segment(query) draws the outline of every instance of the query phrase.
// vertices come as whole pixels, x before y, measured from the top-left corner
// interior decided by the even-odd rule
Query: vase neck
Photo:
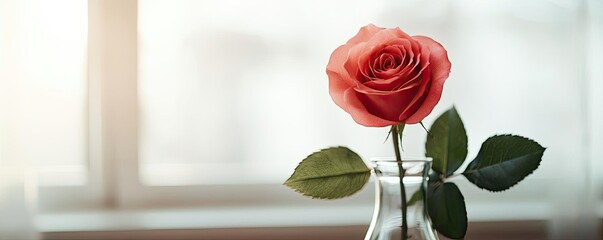
[[[373,166],[373,170],[377,177],[399,177],[403,171],[405,177],[427,177],[432,164],[431,158],[422,158],[424,159],[412,160],[405,160],[401,162],[395,161],[395,159],[377,160],[372,161]]]

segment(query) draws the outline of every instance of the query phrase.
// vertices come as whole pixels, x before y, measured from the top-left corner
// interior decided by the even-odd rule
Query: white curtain
[[[0,213],[0,239],[38,239],[34,223],[35,193],[36,186],[31,173],[30,165],[18,156],[18,152],[24,150],[19,147],[19,139],[14,137],[17,130],[14,128],[15,118],[14,113],[19,109],[13,104],[16,97],[17,73],[22,66],[18,63],[18,58],[21,54],[17,42],[20,37],[15,29],[19,27],[18,15],[19,3],[15,1],[9,1],[1,0],[0,5]]]
[[[85,73],[87,17],[87,2],[70,0],[50,1],[28,0],[23,1],[11,0],[0,0],[0,213],[0,239],[38,239],[39,235],[36,230],[35,217],[38,185],[57,185],[59,181],[64,181],[62,185],[75,185],[73,174],[58,174],[58,176],[71,176],[71,179],[45,178],[49,172],[76,166],[83,168],[85,152],[85,128],[86,96]],[[83,179],[80,173],[79,180]]]

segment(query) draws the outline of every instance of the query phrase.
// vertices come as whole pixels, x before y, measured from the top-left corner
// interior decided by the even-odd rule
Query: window
[[[0,45],[2,51],[0,94],[2,104],[1,113],[3,124],[2,138],[5,160],[12,162],[28,161],[35,165],[37,169],[38,180],[41,185],[83,185],[86,181],[86,132],[87,88],[85,76],[86,68],[85,61],[86,57],[87,5],[85,1],[69,1],[47,2],[26,1],[18,2],[6,2],[6,16],[3,10],[2,33]]]
[[[278,183],[287,178],[295,164],[308,154],[323,147],[342,144],[353,148],[366,158],[392,154],[389,144],[382,144],[387,129],[366,129],[355,125],[345,113],[332,104],[326,87],[325,67],[331,51],[355,33],[358,27],[370,22],[385,26],[400,26],[410,34],[433,36],[447,47],[454,66],[441,103],[425,122],[429,123],[445,109],[455,104],[467,123],[470,139],[470,156],[476,155],[480,143],[489,136],[504,131],[533,137],[549,147],[542,166],[536,174],[537,179],[554,177],[559,161],[581,154],[582,97],[585,80],[581,73],[584,62],[584,38],[575,38],[584,35],[578,2],[561,4],[555,1],[537,1],[527,5],[507,2],[428,4],[417,1],[387,1],[377,4],[364,0],[342,5],[335,1],[140,1],[139,6],[139,60],[140,140],[139,151],[142,181],[151,185],[190,185],[224,183]],[[419,127],[408,127],[406,134],[406,150],[408,154],[422,155],[425,132]],[[534,15],[532,9],[547,9]],[[227,175],[215,169],[229,169]],[[565,93],[563,98],[558,97],[559,92]]]
[[[475,157],[482,141],[495,134],[513,133],[532,137],[548,147],[541,166],[528,180],[510,191],[498,195],[503,198],[541,201],[543,196],[554,194],[549,182],[559,177],[558,172],[568,159],[576,158],[576,166],[565,169],[577,175],[588,164],[585,121],[589,118],[585,105],[586,88],[590,83],[584,73],[587,29],[580,27],[589,20],[582,15],[584,2],[538,1],[527,3],[513,1],[426,3],[418,1],[387,1],[376,4],[368,1],[358,1],[343,5],[335,1],[181,1],[140,1],[139,6],[139,79],[140,127],[139,158],[141,181],[150,186],[179,186],[223,184],[277,184],[286,179],[295,165],[308,154],[326,146],[347,145],[366,158],[391,154],[389,143],[382,144],[387,129],[369,129],[358,126],[329,100],[324,69],[332,50],[357,32],[358,27],[371,22],[383,26],[400,26],[410,34],[433,36],[447,47],[453,66],[441,103],[425,121],[428,125],[446,108],[456,105],[466,123],[470,141],[469,157]],[[421,128],[412,126],[405,129],[405,150],[408,155],[423,155],[425,133]],[[468,186],[469,199],[487,200],[490,196]]]
[[[296,213],[310,212],[306,207],[326,208],[348,214],[346,225],[368,223],[372,206],[372,185],[353,198],[332,202],[307,200],[281,185],[302,158],[326,146],[346,145],[367,159],[392,155],[390,143],[383,143],[388,130],[358,126],[329,99],[325,69],[330,53],[369,22],[386,27],[398,26],[411,35],[430,35],[447,47],[453,66],[441,102],[424,122],[429,126],[440,113],[454,104],[458,108],[469,135],[469,159],[477,154],[481,142],[493,134],[512,133],[532,137],[548,148],[538,171],[512,190],[492,196],[458,179],[467,200],[470,220],[550,219],[555,208],[580,196],[596,196],[595,188],[601,184],[600,165],[594,160],[601,156],[602,129],[597,123],[602,119],[601,60],[602,14],[594,1],[448,1],[444,2],[355,0],[342,5],[340,1],[279,1],[275,0],[177,1],[144,0],[108,1],[0,1],[0,15],[8,17],[0,23],[0,163],[29,161],[36,166],[39,183],[39,203],[46,229],[57,229],[54,212],[113,209],[165,211],[152,216],[172,216],[169,207],[223,210],[231,214],[243,208],[250,214],[265,212],[277,217],[281,210]],[[423,155],[426,132],[416,125],[405,128],[404,147],[407,155]],[[558,186],[576,189],[576,197],[559,198]],[[494,204],[511,210],[494,214],[488,211]],[[587,175],[562,182],[561,170],[567,176]],[[335,224],[336,219],[328,219],[320,224]],[[86,219],[73,215],[71,222]]]
[[[345,36],[344,31],[362,23],[341,25],[337,21],[350,21],[355,18],[370,18],[370,13],[363,13],[354,3],[338,11],[325,10],[338,4],[332,1],[311,2],[303,1],[140,1],[139,6],[139,61],[140,139],[139,152],[142,181],[150,185],[190,185],[264,183],[278,184],[288,177],[296,164],[310,153],[326,146],[341,144],[353,145],[360,153],[368,157],[389,154],[389,145],[382,144],[386,129],[368,130],[357,127],[334,104],[323,104],[332,102],[326,89],[325,66],[332,47]],[[364,141],[356,136],[376,137],[374,141]],[[268,7],[247,11],[260,5]],[[313,20],[306,19],[310,15],[316,16]]]

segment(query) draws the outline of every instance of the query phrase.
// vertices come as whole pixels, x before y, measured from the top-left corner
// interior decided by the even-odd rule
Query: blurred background
[[[427,35],[440,42],[447,50],[453,66],[440,103],[424,121],[429,127],[438,115],[454,105],[465,123],[469,140],[469,159],[475,156],[482,142],[491,135],[509,133],[531,137],[547,148],[539,169],[515,187],[502,193],[487,193],[461,179],[456,180],[465,196],[470,223],[468,239],[594,239],[601,230],[603,211],[603,2],[592,0],[497,0],[493,1],[459,0],[452,1],[396,0],[317,1],[239,0],[203,1],[131,0],[0,0],[0,212],[0,239],[362,239],[372,215],[373,184],[351,198],[334,201],[309,200],[281,185],[298,163],[310,153],[329,146],[346,145],[366,159],[394,155],[389,143],[384,142],[388,128],[363,128],[330,100],[325,69],[331,52],[369,23],[384,27],[399,27],[410,35]],[[404,129],[404,154],[411,156],[424,155],[425,130],[414,124]]]

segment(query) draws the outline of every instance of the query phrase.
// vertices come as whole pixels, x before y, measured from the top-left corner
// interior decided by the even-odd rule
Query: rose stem
[[[403,167],[402,162],[399,145],[399,134],[397,126],[392,126],[392,137],[394,148],[396,159],[398,163],[399,172],[400,178],[399,176],[401,200],[402,224],[402,228],[401,239],[406,240],[408,236],[407,235],[408,230],[407,219],[407,207],[405,187],[404,185],[403,178],[405,174],[405,170]]]

